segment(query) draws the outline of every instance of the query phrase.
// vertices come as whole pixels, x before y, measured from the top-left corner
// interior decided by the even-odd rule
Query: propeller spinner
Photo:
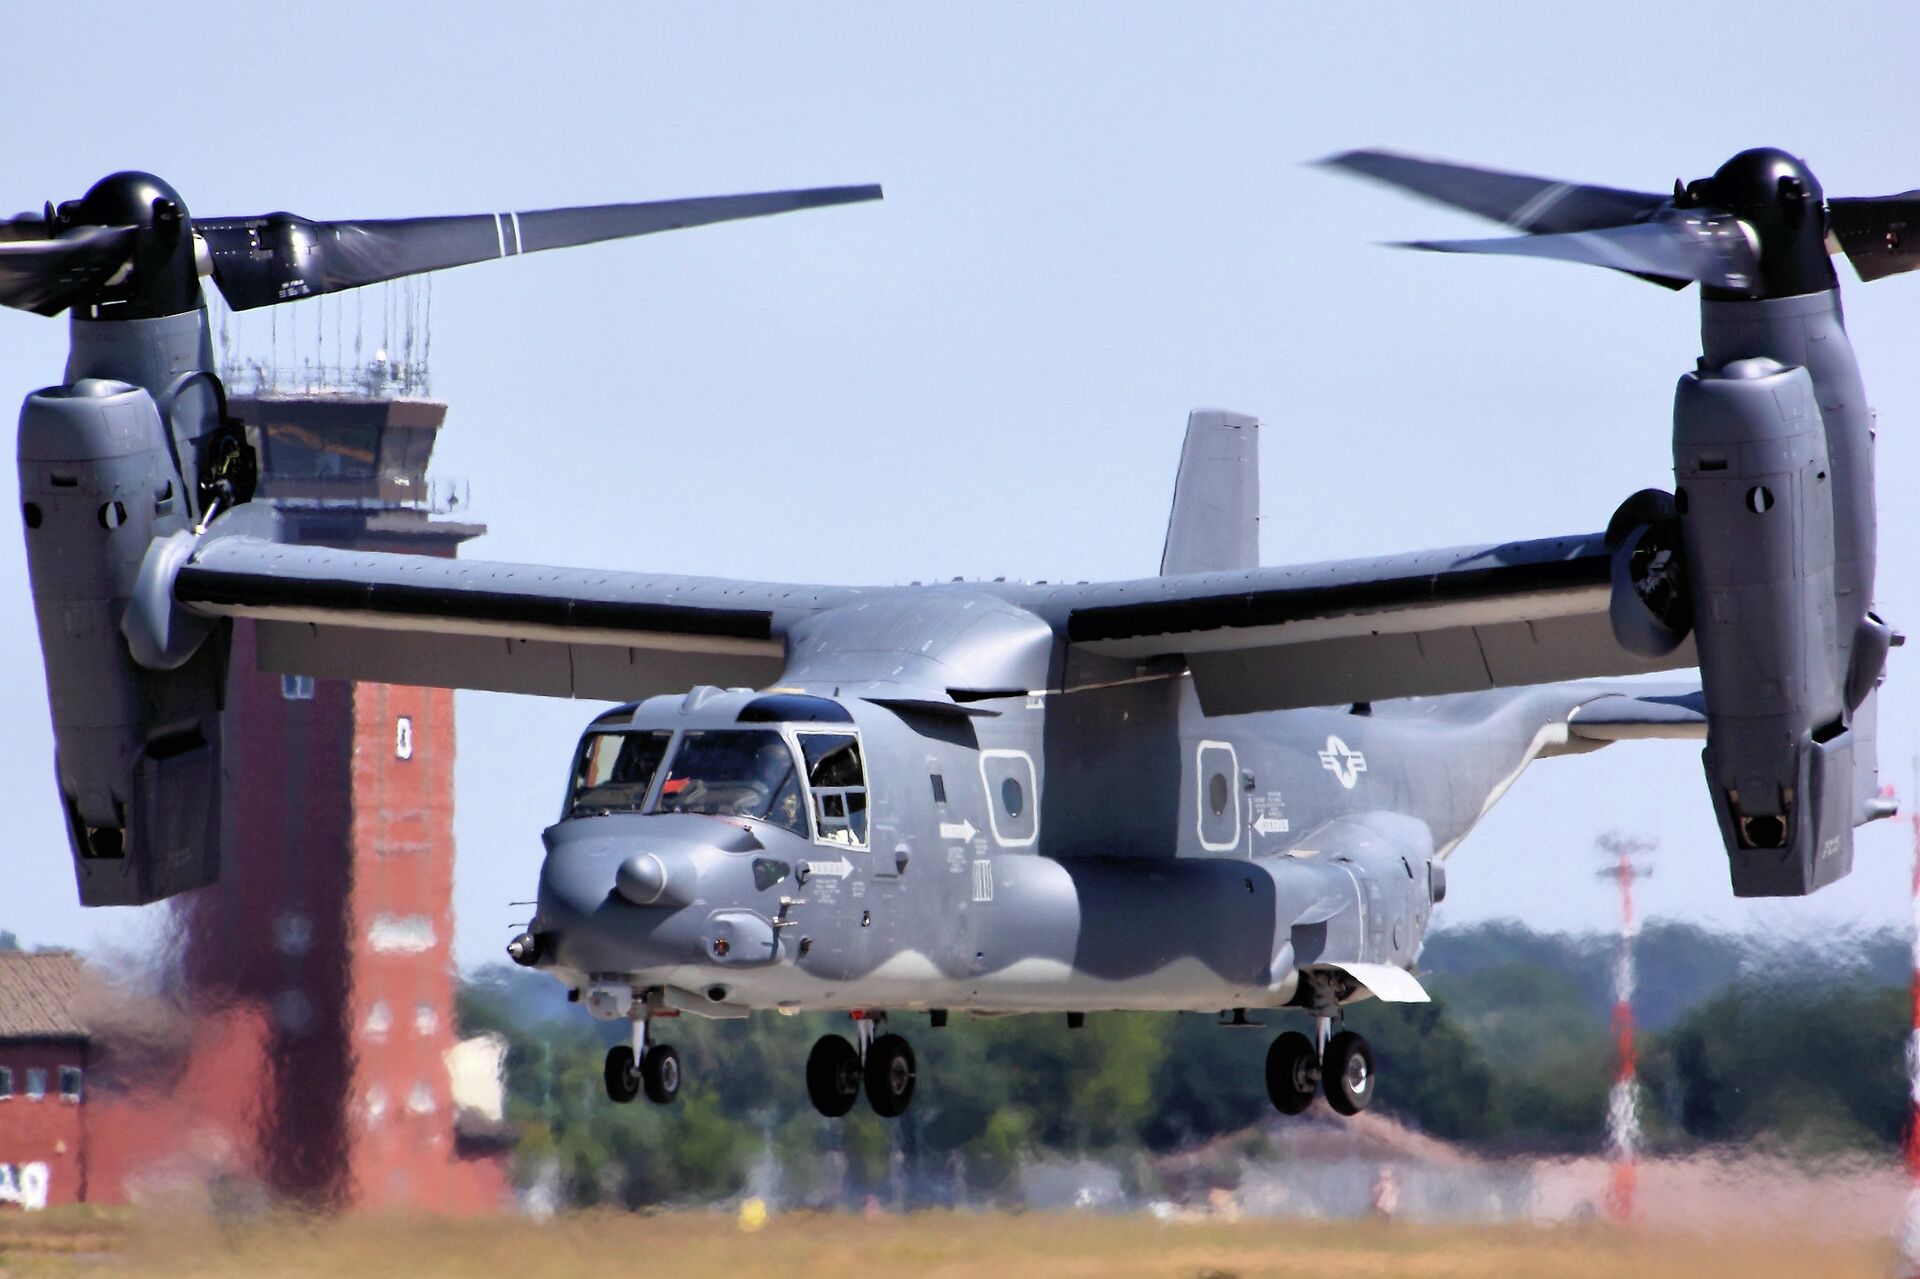
[[[154,175],[124,171],[101,180],[80,200],[0,224],[0,304],[51,316],[69,307],[91,319],[152,318],[192,310],[199,304],[198,275],[209,274],[233,310],[243,310],[511,255],[727,221],[882,198],[878,184],[514,212],[382,220],[316,221],[285,212],[249,217],[190,219],[178,193]]]

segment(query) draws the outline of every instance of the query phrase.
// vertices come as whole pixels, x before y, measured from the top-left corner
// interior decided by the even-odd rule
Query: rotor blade
[[[1402,246],[1440,252],[1518,255],[1597,265],[1645,277],[1657,277],[1656,283],[1695,280],[1733,291],[1752,289],[1759,260],[1752,242],[1736,219],[1689,216],[1675,213],[1654,221],[1572,233],[1491,239],[1412,242]]]
[[[240,310],[366,285],[405,276],[518,254],[726,221],[882,198],[879,185],[810,189],[508,213],[384,220],[319,222],[284,213],[251,218],[195,219],[194,225],[209,247],[215,281],[231,307]]]
[[[1667,196],[1556,181],[1551,179],[1460,165],[1379,149],[1365,149],[1331,156],[1319,163],[1391,185],[1421,197],[1531,233],[1552,234],[1614,226],[1645,219],[1667,202]]]
[[[1884,197],[1838,198],[1828,200],[1829,227],[1861,279],[1868,282],[1920,267],[1920,191],[1912,191]]]
[[[28,239],[0,241],[0,304],[49,316],[55,315],[102,285],[129,261],[137,228],[103,226],[56,239]]]

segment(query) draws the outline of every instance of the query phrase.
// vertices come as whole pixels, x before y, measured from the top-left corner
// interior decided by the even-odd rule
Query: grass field
[[[1886,1276],[1893,1272],[1893,1249],[1884,1238],[1837,1245],[1787,1237],[1629,1232],[1610,1228],[1450,1228],[1377,1223],[1307,1224],[1263,1221],[1162,1223],[1138,1217],[928,1213],[900,1216],[788,1215],[746,1234],[728,1214],[688,1212],[645,1215],[585,1213],[539,1223],[519,1218],[314,1220],[280,1216],[243,1223],[191,1216],[53,1210],[42,1214],[0,1216],[0,1276],[402,1276],[407,1279],[488,1274],[524,1279],[588,1279],[607,1274],[746,1278],[822,1274],[1036,1277],[1175,1276],[1187,1279],[1268,1276],[1335,1277],[1604,1276],[1680,1275],[1753,1279],[1769,1275]]]

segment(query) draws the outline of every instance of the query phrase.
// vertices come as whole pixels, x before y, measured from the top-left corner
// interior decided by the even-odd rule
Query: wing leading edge
[[[1066,687],[1111,673],[1115,661],[1184,660],[1205,713],[1217,715],[1441,694],[1687,668],[1698,663],[1690,641],[1659,660],[1621,649],[1609,625],[1610,551],[1595,534],[1312,565],[1281,566],[1069,586],[992,585],[985,590],[1046,619],[1067,643]],[[800,622],[862,597],[927,589],[831,587],[529,566],[292,545],[247,534],[204,541],[173,577],[173,600],[196,616],[252,618],[259,624],[258,661],[268,671],[618,701],[709,684],[766,687],[782,680],[788,632]]]
[[[210,539],[179,569],[172,588],[180,607],[202,617],[253,618],[259,625],[258,660],[263,669],[327,677],[615,700],[683,690],[698,683],[762,687],[776,682],[783,666],[785,629],[796,620],[852,596],[853,590],[679,576],[540,567],[283,544],[246,535]]]
[[[1066,588],[1054,598],[1066,607],[1065,633],[1075,651],[1115,658],[1185,657],[1206,714],[1228,714],[1437,694],[1684,668],[1697,663],[1690,641],[1662,660],[1638,657],[1618,646],[1609,623],[1610,551],[1598,534],[1312,565],[1277,567]]]

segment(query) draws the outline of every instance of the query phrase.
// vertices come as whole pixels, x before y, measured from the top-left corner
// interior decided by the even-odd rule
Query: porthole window
[[[1766,486],[1758,485],[1750,489],[1746,496],[1747,504],[1750,510],[1757,514],[1763,514],[1772,508],[1775,502],[1774,496]]]
[[[1019,749],[989,748],[981,751],[979,759],[984,805],[991,834],[996,844],[1004,848],[1028,848],[1037,842],[1043,798],[1031,756]]]
[[[1232,779],[1240,775],[1239,761],[1231,742],[1209,740],[1196,743],[1191,782],[1192,812],[1196,821],[1198,841],[1202,849],[1209,852],[1229,852],[1239,847],[1242,833],[1239,805],[1234,795]]]

